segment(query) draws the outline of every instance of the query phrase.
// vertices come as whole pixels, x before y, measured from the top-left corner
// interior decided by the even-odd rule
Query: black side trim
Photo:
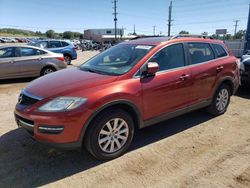
[[[180,109],[177,110],[173,112],[167,113],[163,115],[144,121],[143,127],[141,128],[144,128],[160,122],[176,117],[187,113],[190,112],[194,111],[198,109],[203,108],[211,104],[211,100],[207,100],[209,101],[204,101],[197,104],[193,105]]]

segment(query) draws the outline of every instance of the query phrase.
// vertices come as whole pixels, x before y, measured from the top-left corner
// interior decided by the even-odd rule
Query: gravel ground
[[[250,89],[240,89],[236,96],[233,96],[228,110],[224,115],[218,117],[214,117],[201,110],[172,119],[139,131],[136,133],[135,138],[129,151],[124,155],[117,159],[107,162],[101,162],[94,159],[86,152],[56,150],[35,142],[28,136],[24,130],[18,129],[14,121],[13,112],[14,108],[20,89],[29,83],[32,79],[21,79],[17,80],[8,80],[0,82],[0,120],[0,187],[35,187],[39,186],[54,187],[203,187],[209,187],[213,188],[220,187],[250,187]],[[98,52],[78,52],[79,56],[78,60],[73,62],[73,66],[80,64]]]

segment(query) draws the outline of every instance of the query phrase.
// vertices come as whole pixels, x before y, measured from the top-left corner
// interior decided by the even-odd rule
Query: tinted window
[[[0,58],[6,58],[15,57],[15,53],[14,48],[10,47],[6,48],[4,48],[0,49]]]
[[[23,48],[23,46],[20,50],[21,52],[21,56],[29,56],[40,55],[46,53],[46,52],[39,50],[31,48]]]
[[[184,66],[185,64],[185,59],[183,45],[181,44],[174,44],[163,49],[154,55],[149,61],[150,62],[157,62],[159,65],[159,71],[167,70]]]
[[[60,41],[50,41],[50,43],[49,47],[52,48],[57,48],[62,47],[62,45]]]
[[[64,41],[63,41],[61,42],[63,47],[68,46],[70,44]]]
[[[213,47],[217,58],[227,56],[227,53],[224,48],[220,45],[216,44],[212,44]]]
[[[190,57],[191,63],[192,64],[196,64],[200,63],[214,59],[214,55],[212,50],[209,44],[205,43],[188,43],[188,52]]]

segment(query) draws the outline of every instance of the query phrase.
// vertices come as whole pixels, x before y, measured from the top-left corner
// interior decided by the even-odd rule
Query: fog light
[[[41,133],[48,134],[60,134],[64,129],[64,127],[62,126],[51,126],[41,125],[38,127],[38,131]]]

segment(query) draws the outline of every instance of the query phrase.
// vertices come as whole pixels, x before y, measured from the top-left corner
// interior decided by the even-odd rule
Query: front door
[[[190,95],[192,89],[191,84],[191,72],[189,68],[184,65],[186,65],[183,44],[179,43],[168,46],[156,53],[148,62],[157,62],[159,65],[159,70],[154,77],[141,78],[141,81],[143,93],[144,119],[144,120],[148,120],[158,116],[163,115],[169,112],[172,112],[187,106],[191,103],[193,99]]]

